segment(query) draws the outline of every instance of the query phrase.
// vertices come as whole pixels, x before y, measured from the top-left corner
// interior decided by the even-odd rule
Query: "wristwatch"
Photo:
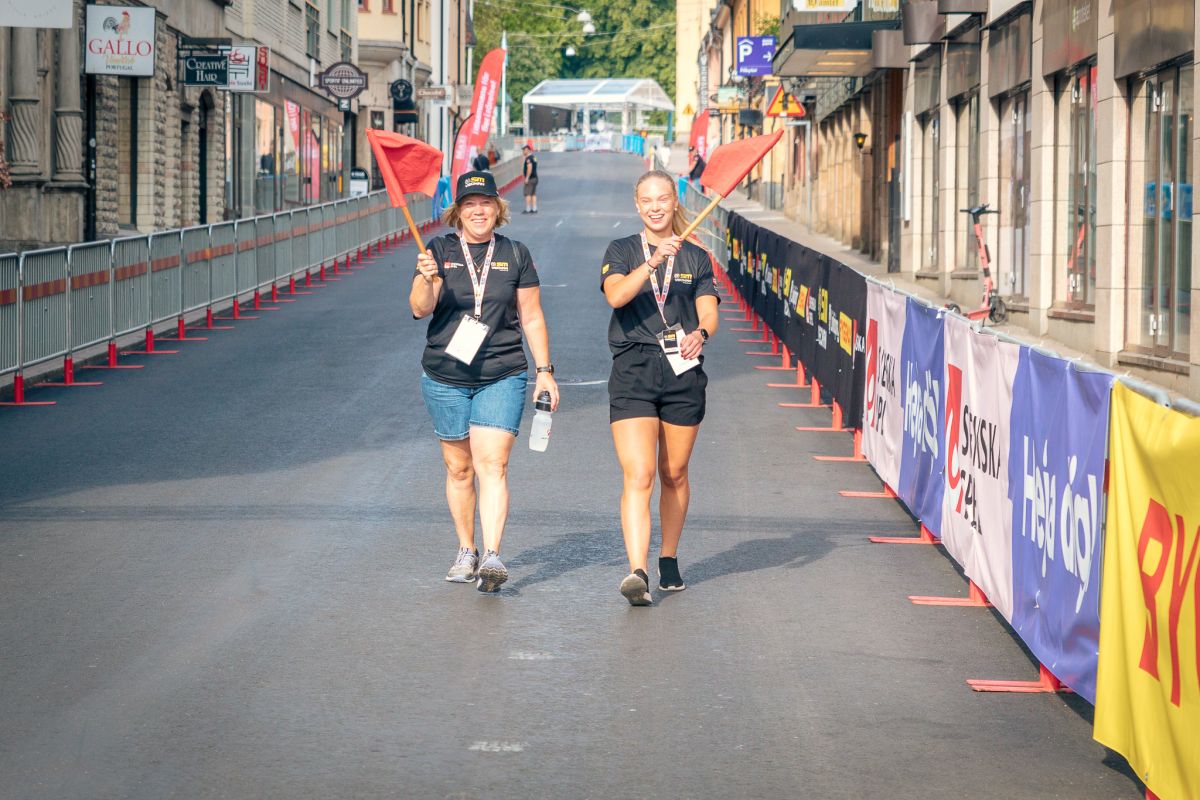
[[[706,343],[709,339],[710,335],[707,330],[702,327],[698,328],[698,329],[702,337],[703,342]]]
[[[555,369],[553,364],[549,364],[544,366],[537,366],[534,373],[546,373],[552,375],[554,374]]]

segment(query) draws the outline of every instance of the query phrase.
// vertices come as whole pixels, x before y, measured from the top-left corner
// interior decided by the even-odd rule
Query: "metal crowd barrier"
[[[0,377],[13,375],[15,400],[22,402],[24,370],[61,357],[69,384],[75,352],[109,343],[109,362],[115,362],[117,338],[144,332],[151,343],[156,330],[204,311],[211,314],[215,305],[237,305],[274,288],[291,286],[296,277],[324,268],[408,229],[398,209],[392,208],[384,191],[319,205],[245,219],[0,256]],[[410,195],[409,208],[420,225],[432,223],[431,198]],[[504,175],[520,176],[519,158],[497,165],[499,182]]]

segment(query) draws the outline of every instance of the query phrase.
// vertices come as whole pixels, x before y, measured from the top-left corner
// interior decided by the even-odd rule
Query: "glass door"
[[[1066,244],[1068,260],[1067,266],[1066,305],[1073,308],[1094,308],[1096,281],[1095,226],[1096,222],[1096,66],[1083,68],[1070,76],[1069,98],[1070,104],[1070,142]]]
[[[1163,357],[1188,353],[1190,326],[1192,186],[1190,144],[1194,115],[1192,91],[1193,69],[1190,65],[1181,69],[1170,69],[1145,80],[1134,90],[1133,112],[1143,117],[1142,141],[1130,149],[1131,187],[1142,187],[1141,226],[1131,225],[1131,253],[1141,251],[1140,286],[1131,279],[1127,337],[1131,346]]]

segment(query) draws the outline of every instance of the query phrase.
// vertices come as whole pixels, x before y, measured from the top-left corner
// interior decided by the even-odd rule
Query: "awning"
[[[872,56],[872,33],[897,29],[899,20],[878,21],[798,25],[793,26],[792,33],[777,50],[773,63],[773,74],[780,77],[866,77],[876,68]]]

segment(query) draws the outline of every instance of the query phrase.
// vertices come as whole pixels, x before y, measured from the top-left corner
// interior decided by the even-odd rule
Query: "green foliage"
[[[778,38],[781,24],[781,20],[778,16],[767,13],[764,13],[757,16],[755,20],[755,35],[774,36]]]
[[[647,0],[634,4],[621,0],[571,0],[580,4],[572,9],[546,0],[476,0],[474,24],[478,41],[476,63],[490,50],[500,46],[502,31],[508,31],[508,94],[512,100],[510,120],[519,120],[521,115],[521,97],[543,80],[553,78],[651,78],[672,96],[675,89],[675,3],[668,0]],[[596,31],[591,35],[584,35],[576,14],[584,8],[591,14]],[[567,46],[574,47],[575,56],[564,55]]]

